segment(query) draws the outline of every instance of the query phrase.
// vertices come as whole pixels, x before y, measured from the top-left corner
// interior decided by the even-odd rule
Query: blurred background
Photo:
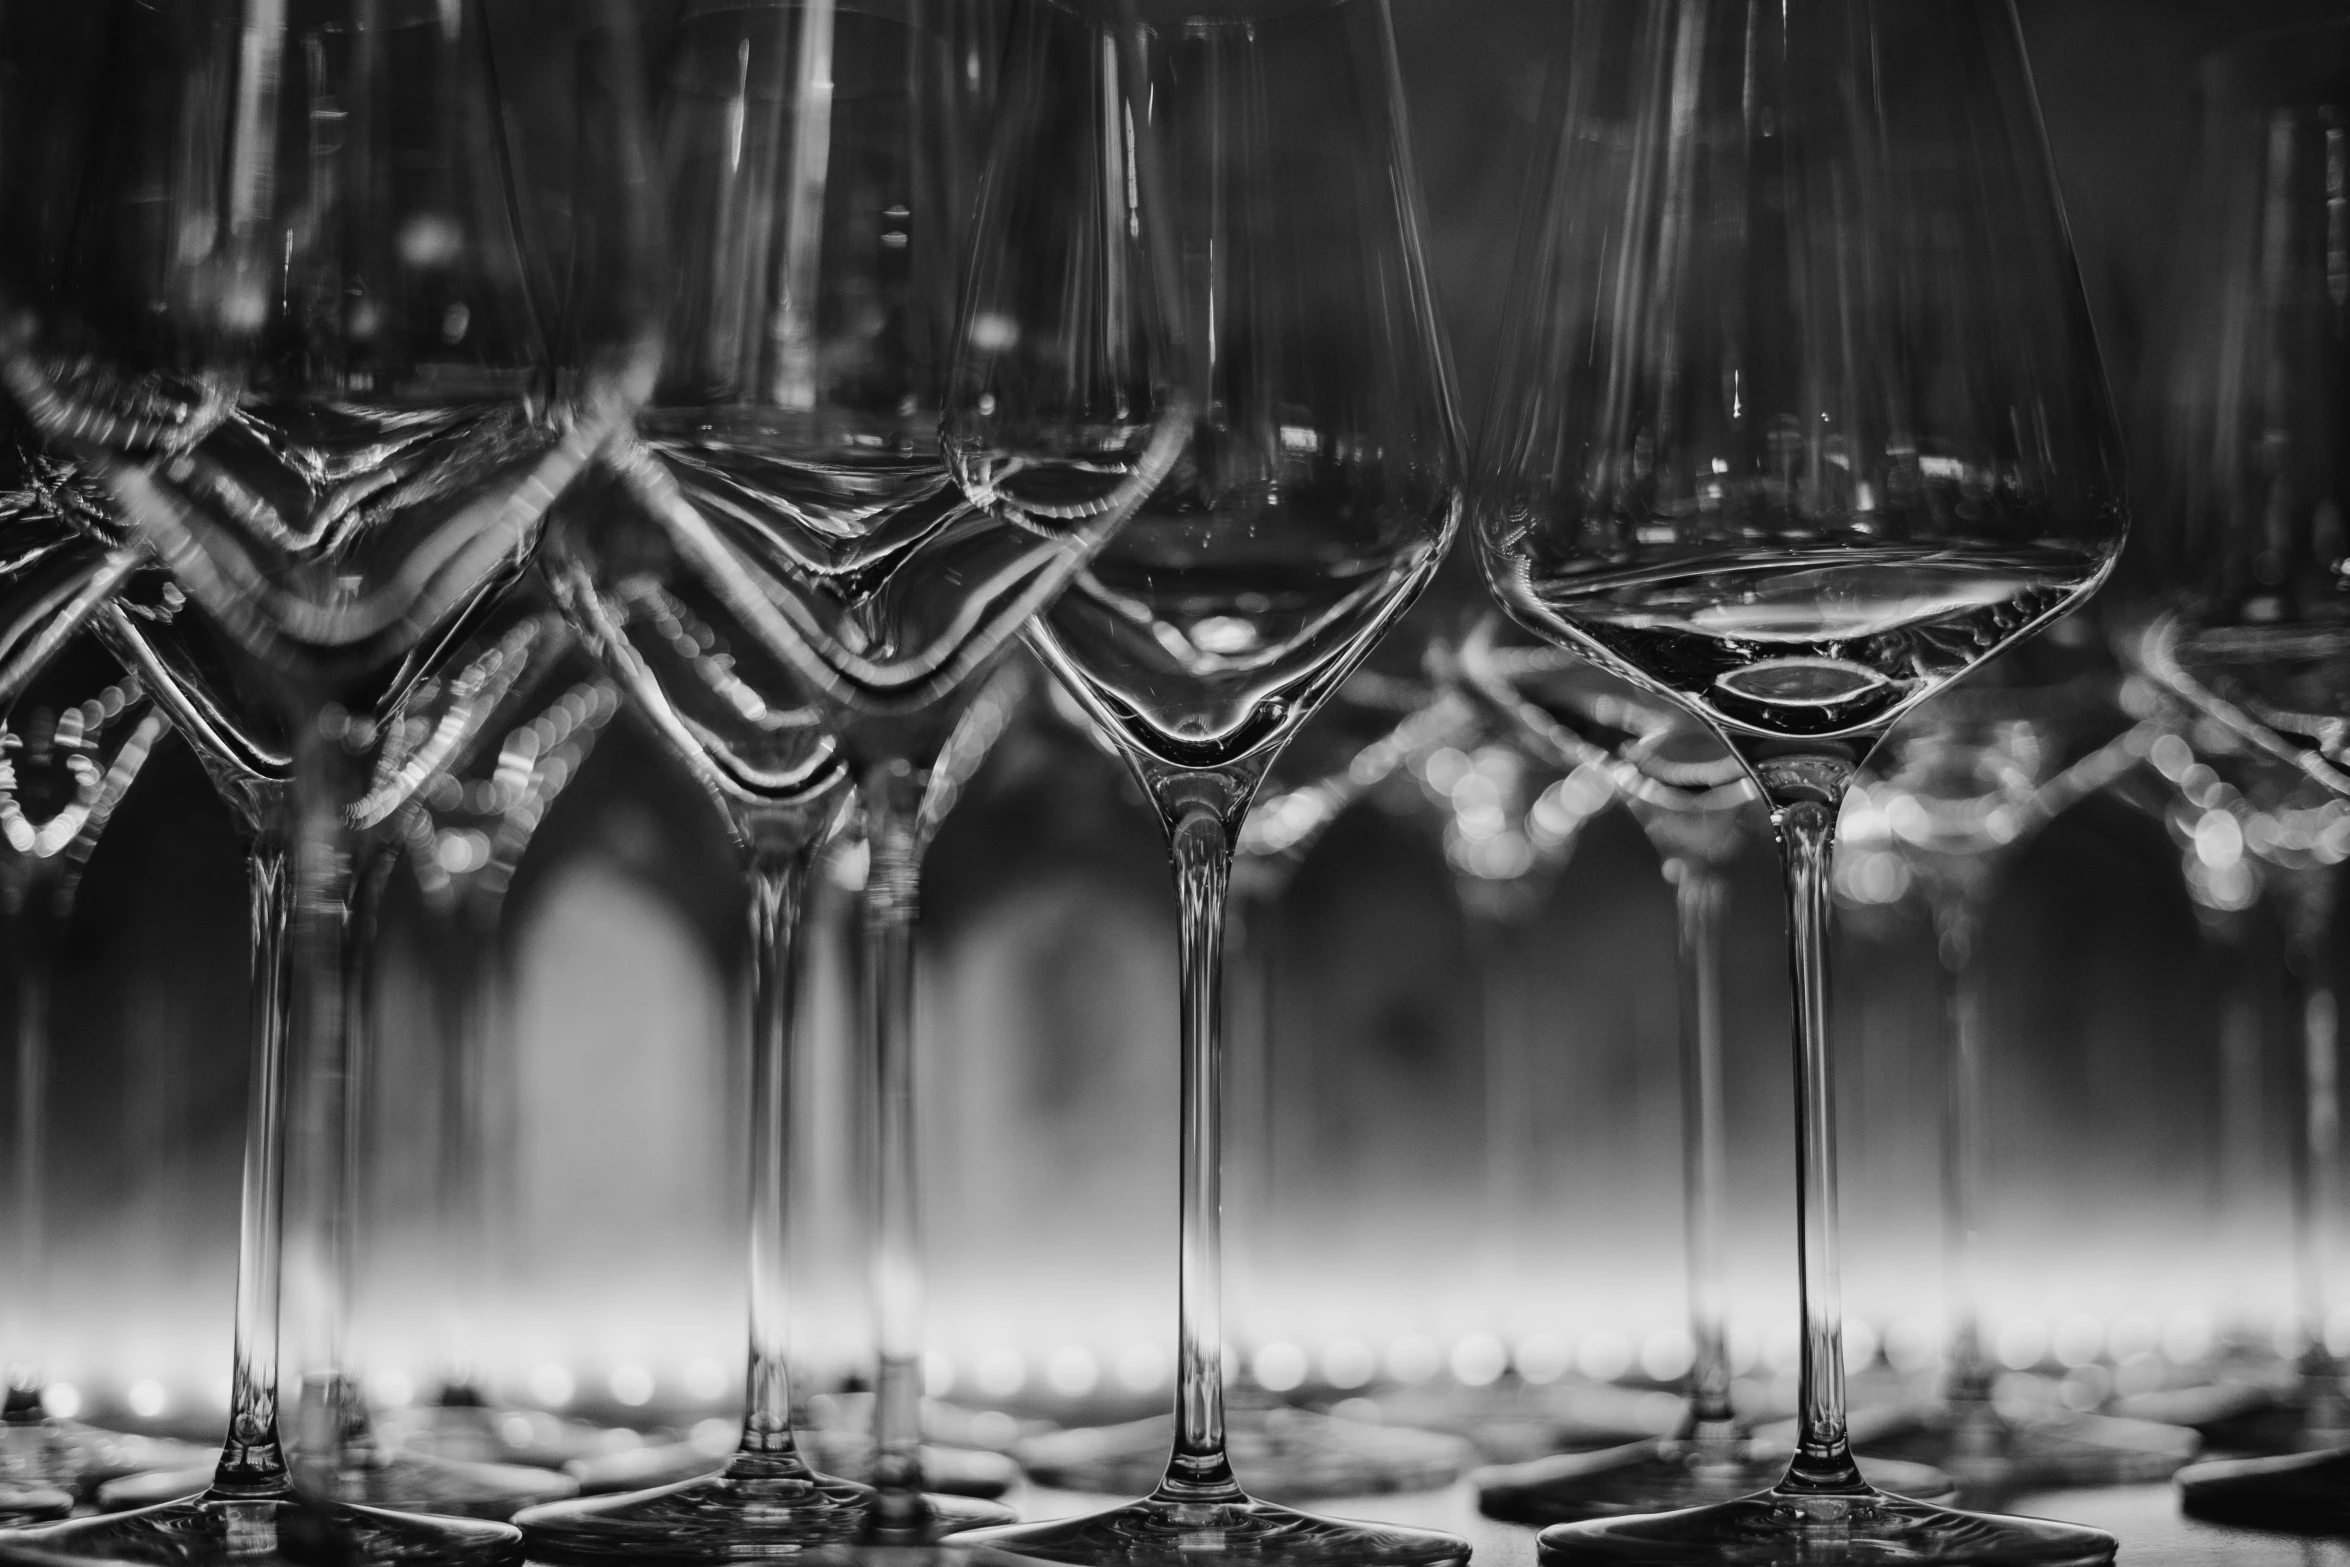
[[[1428,790],[1367,798],[1323,837],[1277,905],[1274,1044],[1233,1086],[1228,1303],[1237,1377],[1368,1415],[1417,1389],[1571,1375],[1661,1387],[1685,1369],[1672,900],[1649,842],[1620,810],[1594,820],[1522,936],[1510,1005],[1497,1001],[1494,943],[1460,905]],[[1172,896],[1155,822],[1117,764],[1035,707],[998,744],[942,831],[926,878],[922,1006],[933,1389],[968,1404],[1070,1420],[1162,1406],[1172,1333],[1176,1058]],[[741,896],[718,816],[625,714],[610,723],[550,812],[514,882],[501,943],[515,1025],[493,1077],[496,1282],[478,1329],[489,1384],[509,1401],[643,1427],[731,1414],[741,1354]],[[2287,1170],[2294,1064],[2221,1093],[2216,992],[2173,847],[2157,821],[2102,795],[2077,806],[2017,858],[1989,918],[1993,1180],[1984,1239],[1993,1340],[2004,1366],[2064,1378],[2084,1408],[2115,1389],[2151,1388],[2228,1337],[2290,1345]],[[96,850],[63,959],[51,1104],[51,1412],[210,1437],[225,1411],[245,1062],[245,897],[240,846],[194,760],[176,744],[147,769]],[[2198,114],[2197,57],[2245,32],[2344,15],[2343,0],[2018,0],[2114,388],[2132,407],[2162,312]],[[1931,932],[1894,877],[1848,877],[1839,992],[1851,1358],[1924,1372],[1941,1344],[1936,971]],[[1543,51],[1556,0],[1394,0],[1437,272],[1472,428],[1482,408]],[[1786,989],[1777,869],[1759,834],[1734,876],[1726,965],[1734,1358],[1753,1398],[1784,1398],[1794,1360]],[[358,1361],[386,1403],[423,1395],[449,1258],[429,1223],[434,1103],[415,1091],[433,1046],[417,877],[399,871],[388,906]],[[852,855],[834,860],[818,909],[797,1108],[799,1348],[812,1386],[844,1387],[863,1362],[849,1026]],[[2254,963],[2277,964],[2277,932],[2254,926]]]

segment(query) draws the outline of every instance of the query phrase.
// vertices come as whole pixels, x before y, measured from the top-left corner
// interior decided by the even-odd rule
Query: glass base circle
[[[582,1495],[598,1495],[655,1488],[705,1476],[727,1459],[727,1453],[691,1441],[647,1445],[565,1463],[564,1472],[575,1480]],[[1021,1465],[1006,1455],[985,1450],[924,1444],[921,1450],[925,1486],[930,1492],[991,1500],[1007,1494],[1022,1478]],[[864,1478],[870,1459],[870,1440],[862,1433],[820,1431],[799,1433],[800,1447],[812,1466],[823,1473],[853,1480]]]
[[[968,1549],[972,1563],[1056,1562],[1076,1567],[1212,1567],[1219,1562],[1280,1563],[1287,1567],[1461,1567],[1471,1551],[1467,1541],[1437,1532],[1322,1517],[1247,1498],[1226,1502],[1179,1502],[1153,1497],[1080,1518],[986,1530],[956,1536],[949,1544]]]
[[[0,1528],[65,1519],[74,1507],[74,1498],[67,1492],[49,1486],[0,1481]]]
[[[0,1533],[0,1562],[25,1567],[53,1567],[98,1561],[183,1567],[400,1567],[517,1567],[523,1560],[521,1536],[507,1525],[469,1519],[433,1518],[317,1500],[289,1492],[239,1497],[208,1492],[149,1508]]]
[[[857,1544],[865,1537],[875,1493],[863,1484],[810,1472],[800,1462],[744,1455],[717,1473],[637,1492],[567,1501],[529,1509],[516,1517],[532,1562],[554,1564],[647,1563],[688,1567]],[[961,1530],[1005,1524],[1016,1515],[993,1502],[931,1494],[924,1498],[932,1520],[924,1534],[933,1539]]]
[[[1877,1493],[1846,1496],[1790,1495],[1774,1491],[1687,1510],[1554,1525],[1537,1537],[1537,1556],[1543,1567],[1586,1567],[1590,1564],[1644,1564],[1648,1567],[1897,1567],[1899,1563],[1938,1567],[2101,1567],[2113,1561],[2119,1544],[2101,1531],[2049,1521],[1964,1512]]]
[[[2202,1443],[2195,1432],[2185,1427],[2108,1416],[2060,1415],[2013,1421],[1986,1407],[1966,1411],[1944,1406],[1897,1427],[1869,1435],[1865,1442],[1872,1455],[1936,1467],[1957,1480],[1962,1498],[1974,1505],[2029,1491],[2161,1482],[2193,1459]]]
[[[154,1495],[150,1500],[168,1500],[200,1490],[210,1483],[218,1447],[117,1431],[56,1418],[0,1422],[0,1479],[21,1489],[63,1491],[78,1501],[91,1499],[103,1484],[148,1473],[165,1472],[194,1479]]]
[[[2181,1470],[2176,1477],[2183,1513],[2203,1521],[2303,1534],[2350,1535],[2350,1448],[2333,1451],[2203,1463]]]
[[[637,1432],[557,1417],[543,1411],[470,1403],[445,1403],[409,1407],[385,1412],[375,1419],[376,1432],[388,1447],[429,1457],[467,1462],[517,1465],[561,1471],[567,1464],[644,1446]]]
[[[1582,1520],[1681,1510],[1739,1499],[1776,1486],[1786,1473],[1790,1454],[1750,1441],[1703,1442],[1667,1439],[1486,1470],[1475,1476],[1480,1511],[1490,1518],[1538,1527]],[[1917,1501],[1944,1502],[1956,1495],[1956,1482],[1937,1469],[1912,1463],[1864,1458],[1858,1461],[1864,1477],[1880,1491]]]
[[[562,1473],[520,1465],[473,1463],[402,1451],[380,1452],[337,1472],[332,1489],[337,1502],[406,1512],[504,1521],[523,1508],[573,1497],[580,1491],[577,1482]],[[113,1481],[97,1490],[100,1509],[113,1512],[149,1506],[202,1487],[212,1478],[209,1466],[200,1471],[165,1471]]]
[[[1225,1432],[1230,1466],[1250,1492],[1275,1501],[1292,1502],[1442,1488],[1469,1471],[1479,1454],[1465,1438],[1411,1428],[1350,1420],[1286,1406],[1232,1410]],[[1032,1480],[1060,1489],[1110,1494],[1150,1492],[1163,1476],[1173,1441],[1172,1418],[1158,1416],[1117,1425],[1051,1433],[1020,1444],[1016,1454]]]

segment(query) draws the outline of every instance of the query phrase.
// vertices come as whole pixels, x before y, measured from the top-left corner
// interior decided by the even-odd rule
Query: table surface
[[[2121,1541],[2120,1567],[2350,1567],[2350,1540],[2318,1540],[2208,1525],[2181,1517],[2172,1487],[2160,1484],[2052,1493],[2019,1499],[2009,1510],[2091,1525],[2113,1534]],[[1534,1567],[1534,1530],[1487,1520],[1476,1512],[1472,1491],[1464,1484],[1447,1491],[1361,1498],[1315,1506],[1319,1512],[1445,1529],[1469,1537],[1474,1549],[1474,1567]],[[1115,1499],[1032,1488],[1016,1501],[1024,1518],[1043,1519],[1100,1510]]]

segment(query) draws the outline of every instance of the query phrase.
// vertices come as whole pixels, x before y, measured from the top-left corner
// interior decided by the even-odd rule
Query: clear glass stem
[[[296,742],[294,885],[291,938],[294,946],[286,1068],[286,1284],[301,1381],[301,1402],[291,1434],[292,1459],[305,1484],[324,1493],[369,1437],[365,1410],[356,1388],[348,1339],[357,1242],[364,1020],[371,867],[361,863],[367,844],[348,822],[347,807],[366,785],[364,757],[318,725],[307,726]]]
[[[1685,1240],[1692,1360],[1687,1380],[1688,1407],[1677,1435],[1683,1439],[1719,1439],[1735,1435],[1722,1261],[1726,1172],[1726,1137],[1721,1030],[1720,933],[1728,891],[1724,876],[1692,859],[1679,859],[1668,865],[1677,909],[1682,1085]]]
[[[748,1247],[749,1341],[743,1426],[736,1465],[755,1460],[762,1476],[806,1474],[793,1435],[788,1357],[789,1289],[788,1235],[791,1087],[795,1059],[798,983],[797,931],[810,870],[820,841],[814,835],[802,835],[780,844],[758,846],[750,857],[752,1014],[749,1242]]]
[[[2339,1430],[2350,1423],[2342,1386],[2342,1364],[2327,1343],[2333,1238],[2340,1220],[2340,1113],[2337,999],[2328,969],[2335,901],[2330,870],[2299,873],[2290,879],[2283,908],[2287,923],[2285,974],[2289,1019],[2299,1046],[2302,1115],[2292,1163],[2297,1311],[2300,1321],[2304,1423],[2313,1430]]]
[[[870,1257],[876,1340],[873,1483],[876,1488],[875,1531],[882,1536],[920,1532],[928,1513],[920,1455],[925,1295],[919,1202],[918,1132],[914,1088],[914,945],[921,858],[920,809],[929,770],[893,761],[870,769],[861,791],[869,859],[861,912],[866,1050],[874,1110],[873,1223]]]
[[[279,1431],[279,1338],[287,1099],[287,1030],[291,1008],[292,854],[285,827],[272,823],[258,832],[248,855],[251,922],[251,1050],[243,1172],[229,1428],[213,1483],[214,1492],[241,1495],[281,1492],[287,1485],[287,1466]]]
[[[15,1106],[11,1189],[9,1195],[11,1341],[6,1347],[7,1388],[3,1416],[9,1423],[36,1423],[43,1419],[47,1339],[46,1280],[46,1236],[47,1102],[50,1059],[49,1022],[54,967],[69,905],[67,890],[43,865],[27,863],[14,867],[11,912],[17,925],[15,1037],[13,1051]]]
[[[1777,1491],[1798,1496],[1869,1493],[1849,1450],[1842,1330],[1834,1082],[1830,1013],[1831,872],[1839,806],[1873,737],[1865,741],[1791,743],[1728,735],[1765,796],[1781,855],[1789,912],[1798,1158],[1799,1287],[1801,1318],[1797,1451]]]
[[[1241,1214],[1238,1245],[1228,1247],[1227,1262],[1235,1264],[1243,1300],[1265,1285],[1259,1273],[1275,1254],[1268,1230],[1272,1217],[1273,1105],[1275,1029],[1275,920],[1279,882],[1269,874],[1235,881],[1228,898],[1225,947],[1230,974],[1226,1066],[1245,1116],[1228,1156],[1236,1176]],[[1248,1351],[1245,1320],[1239,1332],[1241,1353]]]
[[[442,1254],[448,1260],[438,1402],[452,1406],[477,1406],[485,1402],[477,1337],[494,1257],[489,1235],[491,1204],[487,1190],[491,1054],[505,1043],[502,960],[498,944],[498,899],[460,884],[439,930],[441,982],[448,1004],[442,1071],[441,1138],[437,1199]]]
[[[1181,987],[1179,1327],[1174,1441],[1168,1468],[1154,1499],[1183,1505],[1244,1501],[1227,1460],[1222,1382],[1224,1345],[1221,1312],[1221,949],[1235,816],[1220,778],[1203,774],[1196,789],[1177,779],[1157,790],[1166,824],[1178,896]]]
[[[1478,966],[1483,1103],[1485,1232],[1482,1239],[1494,1300],[1512,1299],[1517,1259],[1524,1240],[1520,1224],[1522,1185],[1529,1158],[1526,1142],[1528,1079],[1526,977],[1529,973],[1523,931],[1517,922],[1471,906],[1470,925]]]
[[[1988,1350],[1982,1317],[1979,1242],[1982,1185],[1987,1156],[1985,1112],[1986,1078],[1983,981],[1979,961],[1980,910],[1962,893],[1939,900],[1933,911],[1944,1018],[1941,1202],[1947,1308],[1950,1323],[1943,1397],[1957,1411],[1989,1409],[1996,1369]]]

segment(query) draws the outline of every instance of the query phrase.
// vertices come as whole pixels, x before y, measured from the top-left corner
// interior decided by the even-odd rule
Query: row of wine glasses
[[[582,5],[512,83],[487,2],[9,8],[6,173],[0,371],[35,459],[82,465],[86,494],[29,522],[16,693],[85,626],[203,758],[252,837],[256,1030],[231,1439],[202,1494],[0,1539],[0,1560],[711,1560],[939,1542],[998,1561],[1459,1563],[1463,1539],[1300,1513],[1245,1493],[1230,1464],[1220,1307],[1225,905],[1252,806],[1294,734],[1357,681],[1378,732],[1338,769],[1301,756],[1258,835],[1264,863],[1459,724],[1500,736],[1552,780],[1510,823],[1457,823],[1460,873],[1498,886],[1559,862],[1579,819],[1619,792],[1660,847],[1681,913],[1694,1390],[1670,1436],[1487,1487],[1493,1511],[1542,1521],[1545,1562],[2107,1562],[2110,1536],[1942,1505],[1976,1463],[2023,1465],[2024,1433],[1988,1427],[1965,1326],[1936,1469],[1854,1460],[1844,1391],[1826,958],[1838,808],[1894,723],[2100,586],[2126,531],[2118,441],[2009,6],[1576,0],[1545,109],[1494,412],[1467,454],[1429,277],[1385,0],[1239,4],[782,0],[688,5],[641,29],[619,4]],[[616,702],[644,719],[726,813],[752,892],[750,1347],[742,1440],[720,1472],[617,1496],[558,1500],[537,1475],[382,1444],[359,1392],[349,1326],[370,918],[394,849],[451,836],[423,862],[485,872]],[[977,696],[1019,636],[1132,770],[1164,828],[1181,918],[1179,1337],[1171,1456],[1142,1501],[1050,1524],[925,1489],[919,1416],[923,1294],[913,1102],[913,931],[925,837],[993,722]],[[861,1022],[872,1126],[873,1439],[865,1479],[819,1473],[795,1436],[784,1329],[787,1124],[800,913],[814,856],[850,820],[864,843]],[[1728,1409],[1718,1268],[1722,1152],[1713,933],[1748,791],[1758,794],[1785,860],[1795,1005],[1803,1384],[1793,1442],[1778,1450]],[[2166,604],[2139,641],[2148,671],[2334,783],[2322,693],[2262,683],[2324,641],[2262,601]],[[2097,738],[2005,690],[1920,765],[1968,768],[1961,837],[2046,788],[2065,747]],[[1428,671],[1365,666],[1439,572],[1464,522],[1493,595],[1534,644],[1477,631]],[[560,201],[526,201],[499,88],[552,94],[571,114]],[[1971,1118],[1952,1116],[1952,1233],[1969,1227]],[[2170,1436],[2104,1428],[2067,1449],[2184,1457]],[[2299,613],[2323,621],[2330,534],[2313,540]],[[1946,943],[1964,978],[1967,872],[1953,869]],[[599,661],[584,683],[552,679],[573,636]],[[1965,859],[1928,831],[1919,864]],[[474,1199],[453,1154],[451,1216]]]

